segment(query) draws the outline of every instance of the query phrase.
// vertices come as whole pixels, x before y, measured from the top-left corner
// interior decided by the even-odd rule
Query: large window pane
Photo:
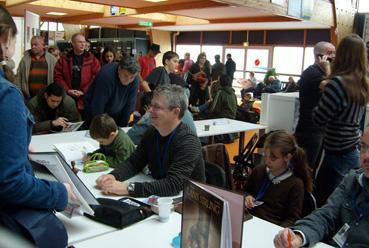
[[[240,71],[244,71],[245,49],[241,48],[226,48],[225,51],[225,55],[229,53],[233,56],[232,57],[233,60],[236,64],[236,70]],[[226,58],[225,59],[226,61]]]
[[[57,25],[59,25],[57,27],[58,31],[64,31],[64,28],[62,23],[58,23]]]
[[[57,23],[55,22],[49,22],[49,31],[57,31]]]
[[[200,52],[200,45],[176,45],[176,52],[179,56],[180,59],[182,59],[184,58],[184,54],[188,52],[189,54],[190,52],[191,59],[196,62],[198,56]]]
[[[274,48],[273,59],[273,66],[276,70],[277,74],[293,74],[300,75],[302,71],[303,49],[302,47],[276,47]]]
[[[207,45],[203,45],[201,50],[206,53],[207,61],[208,59],[210,63],[212,66],[215,62],[214,56],[216,55],[220,55],[220,59],[222,62],[223,53],[222,55],[223,50],[223,46],[217,46]]]
[[[47,31],[48,31],[48,22],[44,21],[46,22],[43,22],[40,28],[40,30]]]
[[[249,48],[251,49],[247,49],[246,58],[246,71],[255,71],[259,72],[266,71],[268,67],[269,51],[269,49],[253,49]]]
[[[306,47],[305,50],[304,65],[303,70],[305,70],[308,66],[312,65],[315,61],[314,55],[313,52],[313,47]]]

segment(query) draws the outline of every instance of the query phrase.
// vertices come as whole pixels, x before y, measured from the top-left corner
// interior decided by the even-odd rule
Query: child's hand
[[[247,209],[251,209],[255,207],[254,201],[255,203],[255,198],[253,196],[249,195],[250,196],[246,196],[245,201],[245,205]]]

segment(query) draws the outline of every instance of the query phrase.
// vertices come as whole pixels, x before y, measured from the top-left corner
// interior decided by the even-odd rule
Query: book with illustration
[[[244,207],[244,196],[239,194],[215,187],[205,184],[192,181],[186,181],[184,185],[183,195],[182,216],[181,247],[198,248],[212,247],[217,248],[241,248]]]
[[[77,165],[78,164],[82,164],[82,160],[85,155],[94,151],[99,148],[87,141],[82,141],[80,142],[76,142],[60,143],[54,144],[54,146],[56,150],[64,159],[70,166],[71,162],[71,161],[75,161]]]

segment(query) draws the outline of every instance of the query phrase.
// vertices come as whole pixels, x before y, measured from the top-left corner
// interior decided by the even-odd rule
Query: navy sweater
[[[88,124],[94,116],[104,113],[109,114],[115,121],[121,127],[127,126],[130,114],[134,111],[136,101],[136,97],[139,83],[139,77],[137,76],[132,83],[126,86],[122,85],[118,77],[118,63],[114,63],[103,66],[100,72],[96,76],[85,97],[85,119]]]

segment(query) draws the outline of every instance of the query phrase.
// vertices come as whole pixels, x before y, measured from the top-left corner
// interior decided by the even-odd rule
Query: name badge
[[[348,234],[348,229],[349,231],[350,227],[346,222],[335,235],[333,238],[333,240],[337,243],[339,247],[343,247],[346,242]]]

